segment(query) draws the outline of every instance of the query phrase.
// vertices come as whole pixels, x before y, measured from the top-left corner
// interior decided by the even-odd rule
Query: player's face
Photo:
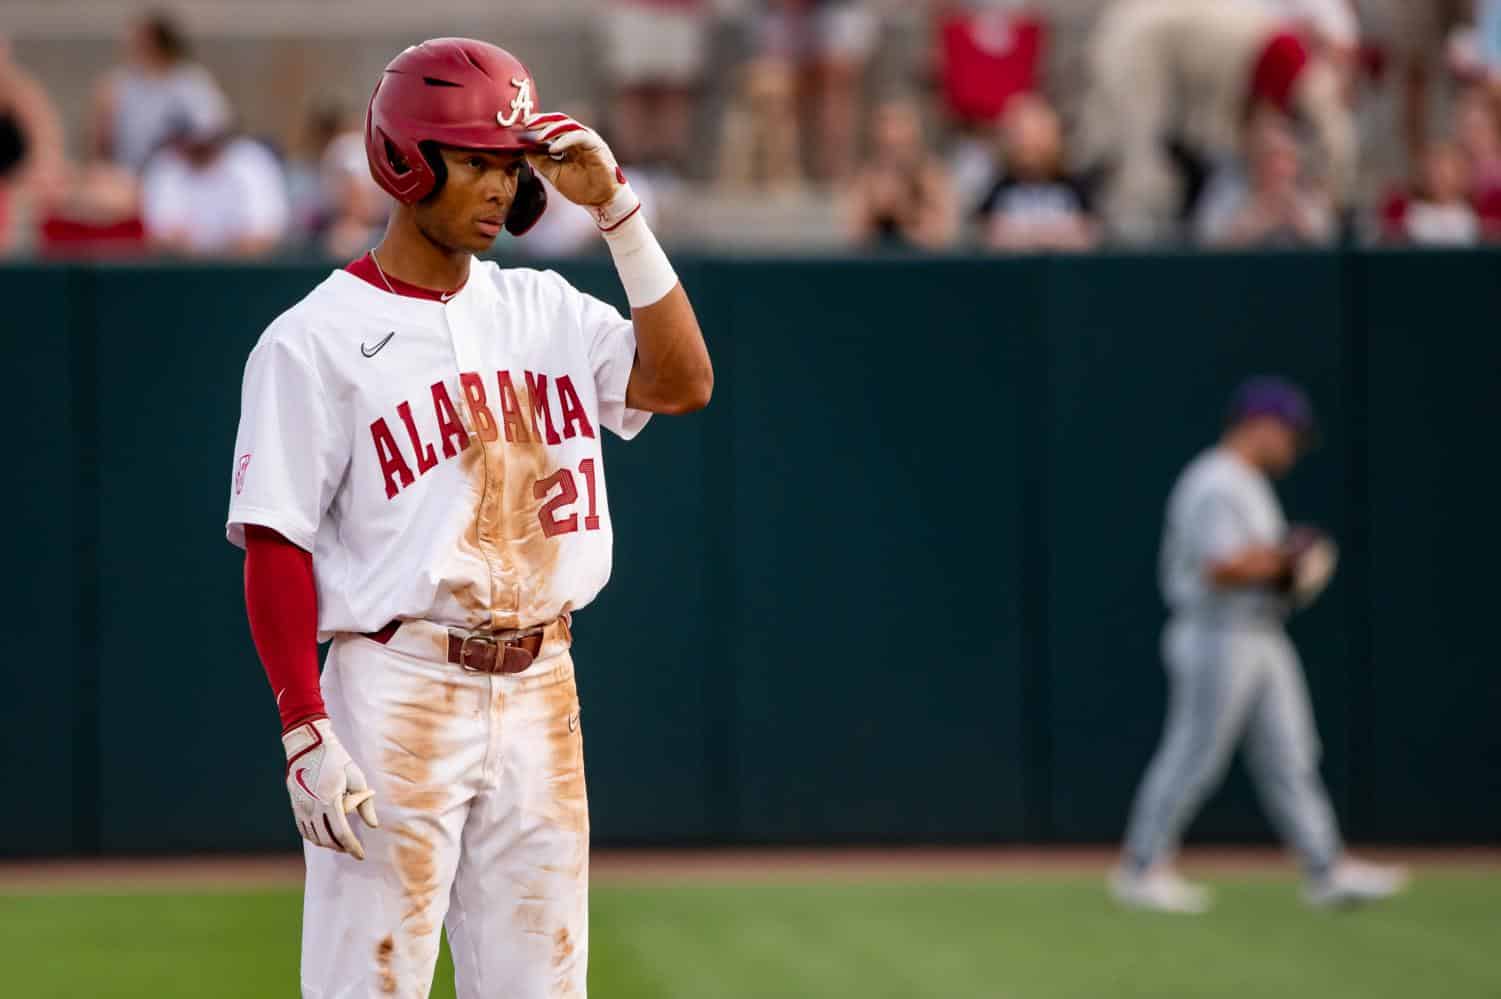
[[[1279,421],[1268,420],[1264,436],[1265,462],[1269,473],[1275,476],[1282,476],[1291,471],[1300,453],[1301,441],[1299,434],[1295,429]]]
[[[478,253],[488,250],[499,234],[516,192],[524,157],[518,153],[496,153],[442,147],[441,152],[447,171],[447,177],[437,196],[417,205],[415,215],[418,226],[428,238],[448,249]]]

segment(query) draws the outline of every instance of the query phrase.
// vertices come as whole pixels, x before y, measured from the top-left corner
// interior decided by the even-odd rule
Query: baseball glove
[[[1321,595],[1333,577],[1338,561],[1338,548],[1328,535],[1316,528],[1307,526],[1295,526],[1289,532],[1284,548],[1288,557],[1288,569],[1282,586],[1295,607],[1300,609],[1309,606]]]

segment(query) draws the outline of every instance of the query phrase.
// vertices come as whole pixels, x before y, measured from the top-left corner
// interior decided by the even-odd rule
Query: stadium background
[[[1195,248],[1190,224],[1160,245],[1125,247],[1099,217],[1091,253],[1035,254],[992,245],[990,220],[958,208],[939,246],[869,244],[847,196],[876,158],[857,157],[834,179],[809,140],[794,179],[729,180],[713,165],[746,66],[764,58],[756,4],[703,5],[714,67],[694,83],[693,155],[641,162],[717,361],[718,393],[708,412],[607,450],[618,529],[616,578],[577,629],[598,866],[594,987],[598,995],[1402,995],[1438,982],[1448,996],[1496,995],[1501,974],[1482,942],[1501,914],[1501,728],[1488,602],[1494,541],[1494,307],[1501,255],[1482,247],[1416,248],[1393,214],[1423,153],[1403,128],[1420,96],[1429,135],[1442,135],[1487,79],[1459,35],[1431,57],[1420,93],[1384,8],[1362,3],[1362,77],[1360,198],[1324,246]],[[222,542],[222,511],[242,360],[261,328],[326,270],[328,225],[299,216],[253,260],[164,258],[148,232],[88,213],[113,202],[88,181],[90,89],[142,8],[127,4],[3,0],[0,33],[57,106],[70,166],[51,182],[11,175],[3,217],[12,260],[1,264],[14,453],[3,507],[13,531],[3,660],[12,695],[1,703],[0,948],[23,995],[264,995],[287,993],[296,953],[295,835],[286,819],[273,712],[243,619],[237,552]],[[1098,878],[1114,840],[1163,714],[1154,559],[1161,507],[1174,472],[1215,433],[1227,392],[1243,374],[1270,369],[1303,381],[1321,412],[1324,445],[1285,486],[1290,513],[1334,530],[1346,562],[1327,598],[1295,622],[1325,746],[1324,773],[1352,841],[1422,852],[1417,891],[1388,910],[1333,923],[1296,910],[1289,872],[1260,853],[1203,858],[1223,883],[1222,911],[1186,930],[1111,913]],[[307,145],[309,114],[333,101],[354,109],[391,51],[437,29],[506,43],[534,64],[547,103],[614,109],[602,3],[376,4],[199,2],[174,9],[244,130],[278,155],[290,194],[338,175]],[[948,9],[871,4],[872,41],[855,66],[860,121],[897,91],[921,108],[929,146],[951,165],[973,153],[972,126],[952,120],[928,43]],[[1073,123],[1087,96],[1081,54],[1100,4],[1000,5],[1005,16],[1047,27],[1032,83]],[[1194,844],[1269,844],[1270,832],[1239,769],[1190,833]],[[624,306],[608,262],[587,251],[578,259],[546,258],[580,286]],[[507,261],[530,262],[525,241],[497,247]]]

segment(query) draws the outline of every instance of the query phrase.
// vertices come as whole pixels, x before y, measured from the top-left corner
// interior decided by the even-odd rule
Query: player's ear
[[[522,236],[535,225],[545,210],[547,202],[547,193],[543,182],[529,163],[523,162],[519,168],[517,189],[505,221],[505,229],[514,236]]]

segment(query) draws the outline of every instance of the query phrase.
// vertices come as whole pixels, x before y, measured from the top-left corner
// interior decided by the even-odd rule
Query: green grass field
[[[1410,894],[1386,906],[1336,914],[1304,909],[1289,878],[1217,879],[1217,909],[1208,917],[1189,919],[1123,913],[1106,901],[1099,877],[1044,875],[943,882],[602,884],[593,893],[591,993],[595,998],[640,997],[715,999],[792,996],[885,997],[1015,997],[1021,999],[1132,997],[1265,997],[1478,999],[1501,996],[1501,873],[1422,872]],[[294,997],[300,903],[296,891],[107,895],[69,892],[0,895],[0,994],[18,999]],[[451,974],[444,958],[433,995],[452,996]]]

